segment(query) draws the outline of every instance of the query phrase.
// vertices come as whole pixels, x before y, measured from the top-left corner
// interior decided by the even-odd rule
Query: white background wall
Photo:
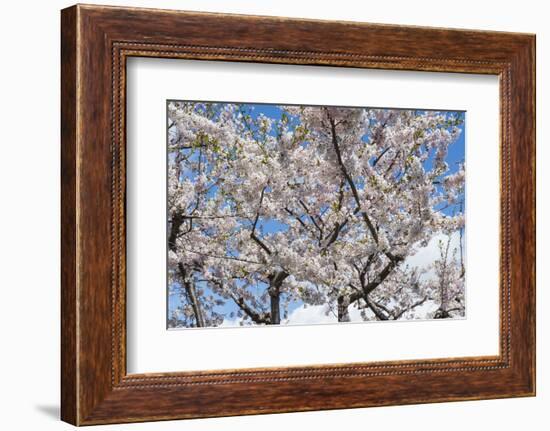
[[[71,427],[57,420],[59,405],[59,134],[59,10],[71,4],[66,0],[3,2],[0,17],[1,45],[0,92],[0,287],[2,294],[0,302],[1,343],[0,360],[0,428],[8,430],[30,429],[45,430],[63,430]],[[548,188],[550,184],[550,170],[542,168],[550,161],[550,151],[545,144],[549,138],[550,128],[545,120],[550,117],[549,78],[550,27],[544,1],[529,0],[515,1],[398,1],[370,2],[354,0],[323,1],[275,0],[189,0],[170,0],[102,1],[108,4],[344,20],[527,32],[537,33],[537,60],[538,222],[538,397],[532,398],[272,415],[100,427],[95,429],[176,430],[222,430],[351,429],[355,428],[425,430],[496,429],[500,430],[547,429],[550,422],[549,319],[550,296],[543,291],[550,274],[545,266],[549,256],[550,230],[542,222],[550,216]]]

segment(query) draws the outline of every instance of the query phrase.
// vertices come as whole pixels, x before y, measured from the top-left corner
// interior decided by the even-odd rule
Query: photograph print
[[[465,112],[459,111],[357,107],[317,106],[168,100],[167,113],[167,328],[238,327],[406,320],[463,319],[466,315],[465,286]]]

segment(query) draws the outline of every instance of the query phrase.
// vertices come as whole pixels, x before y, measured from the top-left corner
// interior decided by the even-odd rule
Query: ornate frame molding
[[[533,395],[535,370],[534,283],[535,228],[534,151],[534,36],[528,35],[254,17],[79,5],[62,11],[62,274],[62,419],[74,424],[89,424],[335,408]],[[237,370],[126,375],[125,193],[126,59],[131,56],[336,66],[492,74],[500,76],[501,132],[501,207],[500,352],[499,356]],[[283,39],[251,31],[258,26],[283,29],[288,36]],[[242,395],[251,391],[262,395],[263,400],[246,400]],[[199,29],[207,23],[221,29],[209,35]],[[319,41],[296,42],[313,32],[321,36]],[[334,43],[324,36],[336,31],[342,37]],[[310,395],[306,401],[299,395],[306,390]]]

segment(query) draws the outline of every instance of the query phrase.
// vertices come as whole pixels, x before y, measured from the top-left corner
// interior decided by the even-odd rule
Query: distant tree
[[[436,318],[450,318],[454,315],[463,316],[465,311],[464,279],[465,273],[461,248],[457,248],[451,249],[451,237],[449,236],[446,241],[440,240],[439,244],[440,255],[439,259],[434,262],[433,267],[435,271],[436,277],[430,281],[440,304],[433,317]],[[458,255],[460,250],[460,258]]]

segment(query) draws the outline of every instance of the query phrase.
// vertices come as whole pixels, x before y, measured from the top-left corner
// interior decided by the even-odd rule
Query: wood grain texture
[[[62,315],[61,338],[61,417],[72,424],[77,422],[78,397],[77,392],[77,331],[76,264],[76,214],[77,210],[76,199],[76,90],[77,39],[76,9],[72,8],[62,14],[61,37],[61,197],[61,253],[62,257],[61,276],[61,311]]]
[[[535,39],[534,35],[351,23],[79,5],[62,10],[62,419],[75,425],[310,410],[535,395],[535,182],[534,101]],[[501,134],[501,301],[500,354],[495,357],[444,358],[431,360],[257,369],[126,375],[125,306],[126,289],[125,256],[125,141],[126,58],[136,56],[275,63],[494,74],[500,76]]]

